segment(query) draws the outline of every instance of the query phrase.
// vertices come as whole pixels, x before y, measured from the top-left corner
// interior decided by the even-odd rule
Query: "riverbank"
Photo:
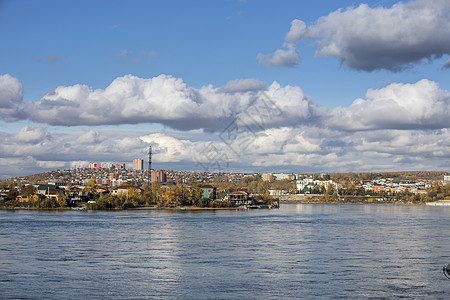
[[[374,201],[370,202],[366,201],[349,201],[341,200],[335,201],[313,200],[294,200],[290,201],[281,201],[281,204],[290,204],[288,203],[295,204],[358,204],[379,205],[425,205],[425,203],[419,202],[418,203],[399,201]]]
[[[187,206],[168,207],[148,206],[143,206],[141,207],[130,208],[127,210],[185,210],[189,211],[208,210],[241,210],[248,209],[242,206],[238,207],[207,207]]]
[[[279,196],[280,203],[293,203],[326,204],[371,204],[378,205],[376,204],[389,205],[425,205],[425,202],[413,202],[405,200],[392,200],[385,198],[381,198],[373,196],[342,196],[337,200],[325,200],[323,196],[319,194],[315,195],[305,194],[307,195],[298,195],[285,195]]]
[[[17,211],[21,210],[36,211],[67,211],[71,210],[82,211],[127,211],[125,210],[134,211],[157,210],[162,211],[220,211],[233,210],[237,211],[241,210],[262,209],[274,209],[272,208],[264,207],[258,208],[252,207],[250,208],[242,206],[238,207],[196,207],[192,206],[186,207],[168,207],[146,206],[138,207],[122,209],[121,208],[107,209],[91,209],[84,207],[76,207],[54,208],[39,208],[17,207],[0,208],[0,210],[8,211]],[[287,202],[281,202],[281,204],[326,204],[337,205],[341,204],[352,205],[388,205],[399,206],[410,205],[423,206],[427,204],[423,203],[399,202],[370,203],[364,202],[351,202],[337,201],[333,202],[319,201],[291,201]]]
[[[87,207],[82,206],[80,207],[70,207],[46,208],[24,207],[0,207],[0,210],[28,210],[33,211],[37,210],[42,211],[65,211],[69,210],[92,211],[118,211],[131,210],[129,211],[138,210],[158,210],[181,211],[186,211],[215,210],[243,210],[250,209],[244,206],[234,207],[207,207],[185,206],[170,207],[148,206],[142,206],[130,208],[124,208],[102,209],[91,209]],[[263,207],[259,209],[264,209]]]

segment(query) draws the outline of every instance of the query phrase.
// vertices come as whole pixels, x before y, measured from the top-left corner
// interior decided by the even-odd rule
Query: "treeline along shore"
[[[393,204],[421,204],[445,199],[450,200],[450,176],[444,172],[412,172],[303,174],[281,173],[250,174],[240,173],[193,173],[169,171],[171,175],[166,182],[133,181],[135,171],[127,175],[128,181],[117,186],[108,185],[105,181],[92,176],[101,174],[97,170],[95,174],[87,170],[81,170],[76,173],[72,170],[63,170],[0,181],[0,209],[87,209],[91,210],[138,209],[222,209],[255,208],[276,208],[281,203],[366,203]],[[84,174],[85,178],[80,180],[79,174]],[[145,178],[142,174],[139,178]]]

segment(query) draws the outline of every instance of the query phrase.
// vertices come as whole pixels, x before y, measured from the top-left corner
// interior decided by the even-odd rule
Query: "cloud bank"
[[[236,155],[223,140],[217,139],[217,133],[203,133],[200,138],[192,139],[193,132],[185,132],[183,137],[177,131],[167,132],[139,132],[108,129],[97,129],[95,143],[78,143],[79,139],[87,134],[83,131],[49,132],[45,127],[33,127],[23,128],[16,134],[0,133],[2,140],[0,147],[0,179],[59,168],[86,167],[88,162],[99,161],[125,162],[129,167],[133,158],[146,158],[149,144],[152,146],[155,169],[180,169],[180,166],[188,166],[189,170],[204,171],[226,171],[261,172],[269,170],[275,171],[296,172],[300,169],[312,172],[328,171],[340,172],[410,170],[440,170],[450,163],[450,129],[430,130],[390,130],[360,131],[349,134],[343,131],[322,127],[302,125],[298,127],[288,127],[272,128],[260,131],[246,150]],[[226,157],[210,156],[219,153],[227,153]],[[24,138],[24,132],[35,132],[29,137]],[[215,168],[220,164],[221,169]]]
[[[2,102],[5,109],[0,111],[0,116],[6,121],[29,120],[39,123],[58,126],[107,125],[150,123],[157,123],[182,130],[201,129],[214,131],[223,129],[223,123],[229,122],[235,118],[247,118],[248,111],[259,92],[264,91],[265,95],[270,98],[269,102],[284,114],[266,120],[265,126],[272,127],[282,124],[307,123],[319,119],[322,109],[297,87],[281,86],[275,82],[269,86],[256,79],[239,79],[228,82],[224,87],[216,88],[210,85],[197,89],[187,86],[181,79],[166,75],[145,79],[130,75],[115,79],[107,88],[95,90],[85,85],[59,86],[38,101],[22,102],[21,86],[20,81],[8,75],[3,75],[4,81],[0,87],[0,91],[3,95]],[[250,121],[251,125],[256,121]]]
[[[219,88],[209,85],[197,89],[187,86],[181,79],[163,75],[147,79],[129,75],[115,79],[107,88],[95,90],[85,85],[61,86],[50,92],[38,101],[23,102],[22,97],[23,86],[18,79],[7,74],[0,76],[0,117],[6,121],[29,120],[38,123],[61,126],[88,126],[157,123],[180,130],[202,129],[209,132],[215,132],[223,130],[226,124],[236,120],[257,130],[286,126],[314,125],[330,127],[346,131],[389,129],[441,129],[450,127],[450,92],[440,88],[438,83],[426,79],[410,84],[394,83],[380,89],[369,89],[366,94],[366,99],[356,99],[350,106],[328,109],[311,100],[299,86],[281,86],[277,81],[268,86],[263,82],[256,79],[236,79]],[[80,138],[80,143],[88,143],[98,139],[92,131]]]
[[[277,81],[269,85],[257,79],[235,79],[220,87],[209,85],[196,89],[188,86],[180,79],[165,75],[145,79],[130,75],[117,78],[106,88],[96,90],[84,85],[60,86],[37,101],[23,102],[23,85],[18,79],[8,75],[0,75],[1,118],[5,121],[30,120],[43,126],[24,125],[16,134],[0,132],[0,176],[5,177],[27,174],[54,168],[69,168],[75,166],[85,166],[87,161],[121,161],[130,163],[133,158],[146,157],[148,146],[153,145],[155,162],[167,169],[185,166],[192,170],[207,171],[223,171],[230,170],[253,171],[276,170],[297,172],[296,168],[306,168],[310,171],[367,171],[401,169],[441,169],[450,162],[450,92],[441,88],[437,82],[424,79],[414,83],[393,83],[379,89],[369,89],[364,98],[354,100],[350,106],[330,109],[316,103],[297,86],[281,86]],[[165,129],[157,131],[137,130],[118,130],[104,125],[142,124],[155,123],[165,125]],[[227,159],[220,164],[221,170],[215,168],[210,157]],[[51,129],[53,125],[60,126],[57,132]],[[68,126],[74,126],[69,130],[63,130]]]

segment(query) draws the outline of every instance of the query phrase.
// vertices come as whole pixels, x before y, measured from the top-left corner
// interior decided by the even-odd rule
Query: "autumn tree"
[[[201,189],[199,184],[198,184],[194,186],[194,188],[190,191],[189,204],[192,205],[202,207],[204,204],[202,198],[202,189]]]
[[[178,184],[176,185],[166,186],[163,190],[161,202],[157,203],[161,206],[164,206],[173,207],[178,205],[178,202],[181,196],[181,191]]]
[[[17,191],[14,184],[12,183],[10,183],[8,188],[8,192],[6,196],[10,201],[12,201],[16,200],[16,199],[18,195]]]
[[[33,185],[29,184],[21,188],[21,195],[26,196],[30,196],[34,194],[36,194],[37,190]]]
[[[57,206],[61,207],[65,207],[67,206],[67,202],[68,194],[66,193],[64,193],[60,195],[59,194],[56,200],[57,204]]]
[[[86,191],[90,193],[95,197],[99,196],[98,195],[97,189],[98,189],[97,181],[95,177],[92,177],[89,181],[86,186]]]

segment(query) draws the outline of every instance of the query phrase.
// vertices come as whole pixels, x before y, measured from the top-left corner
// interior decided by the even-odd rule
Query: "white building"
[[[444,175],[443,183],[445,184],[450,183],[450,175]]]
[[[302,177],[300,174],[296,182],[296,186],[299,193],[307,193],[311,190],[316,186],[323,186],[326,190],[331,184],[335,189],[337,185],[334,181],[330,180],[315,180],[311,177],[313,176],[307,177]]]
[[[287,195],[289,192],[289,190],[281,189],[270,189],[268,190],[271,196],[278,196]]]
[[[294,180],[296,179],[296,175],[292,173],[274,173],[272,174],[276,181],[277,180]]]

